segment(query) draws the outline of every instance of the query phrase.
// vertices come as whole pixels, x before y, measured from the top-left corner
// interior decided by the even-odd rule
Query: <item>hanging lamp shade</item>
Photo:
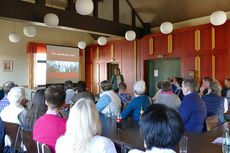
[[[107,41],[107,38],[102,36],[98,38],[98,44],[104,46],[102,45],[106,45]]]
[[[212,13],[210,17],[210,20],[211,24],[212,24],[216,26],[217,26],[221,25],[225,23],[227,19],[227,16],[225,12],[223,11],[216,11]]]
[[[132,41],[135,40],[136,36],[136,35],[135,31],[130,30],[125,33],[125,37],[128,41]]]
[[[49,13],[45,15],[44,19],[44,23],[49,26],[58,26],[59,22],[59,19],[57,15],[53,13]]]
[[[10,33],[9,36],[9,41],[13,43],[18,43],[20,40],[20,36],[14,33]]]
[[[88,15],[92,13],[94,8],[94,5],[92,0],[77,0],[75,4],[75,7],[77,12],[82,15]]]
[[[78,43],[78,47],[81,49],[85,49],[86,45],[86,42],[84,41],[79,41]]]
[[[31,26],[26,26],[23,28],[23,32],[26,37],[35,37],[36,35],[36,31],[35,27]]]
[[[160,31],[164,34],[168,34],[172,32],[173,30],[173,24],[170,22],[163,22],[160,26]]]

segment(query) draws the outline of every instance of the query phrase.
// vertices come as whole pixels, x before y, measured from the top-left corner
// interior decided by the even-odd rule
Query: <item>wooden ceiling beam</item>
[[[67,10],[73,13],[75,12],[75,6],[74,8],[75,4],[73,0],[67,0],[67,5],[66,10]]]
[[[8,18],[15,19],[21,21],[26,21],[34,24],[41,25],[45,25],[43,22],[45,14],[50,13],[55,13],[59,18],[59,26],[60,28],[73,29],[77,29],[85,31],[90,33],[103,34],[109,36],[120,36],[124,37],[126,31],[130,30],[134,30],[136,32],[137,38],[138,40],[142,37],[144,33],[144,29],[131,26],[119,23],[113,22],[108,20],[92,17],[94,16],[85,16],[74,13],[74,14],[69,11],[66,11],[54,8],[43,6],[45,7],[38,7],[35,5],[31,3],[26,2],[17,0],[1,0],[0,3],[0,17],[4,18]]]
[[[98,18],[98,4],[99,0],[93,0],[94,5],[93,16]]]
[[[113,21],[115,22],[119,22],[119,0],[113,0]]]
[[[44,0],[35,0],[35,4],[39,6],[45,6],[46,1]]]

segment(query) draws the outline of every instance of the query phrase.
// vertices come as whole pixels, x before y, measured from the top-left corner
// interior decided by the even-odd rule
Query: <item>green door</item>
[[[180,59],[176,58],[178,59],[168,59],[150,60],[146,61],[146,76],[147,90],[147,94],[151,97],[153,97],[155,94],[157,90],[156,85],[158,81],[164,81],[168,79],[168,77],[180,77]]]

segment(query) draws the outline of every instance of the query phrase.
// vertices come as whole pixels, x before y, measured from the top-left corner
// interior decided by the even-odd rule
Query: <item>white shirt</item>
[[[113,142],[109,139],[105,137],[101,136],[94,136],[92,140],[91,141],[89,148],[89,153],[117,153]],[[70,140],[67,137],[63,136],[57,140],[55,148],[56,152],[57,153],[74,153],[68,140]]]
[[[119,88],[119,84],[121,83],[121,77],[120,76],[116,76],[117,82],[117,88]]]
[[[70,104],[70,101],[73,96],[75,93],[76,92],[72,89],[68,89],[64,92],[66,92],[66,96],[65,101],[66,104]]]
[[[176,153],[174,150],[170,149],[166,149],[153,147],[151,150],[146,150],[145,152],[135,149],[129,151],[128,153]]]

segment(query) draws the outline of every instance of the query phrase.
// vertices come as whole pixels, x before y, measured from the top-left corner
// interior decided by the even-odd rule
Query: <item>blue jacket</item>
[[[207,110],[204,102],[203,102],[198,94],[199,93],[192,93],[185,96],[179,108],[178,114],[179,113],[184,123],[186,131],[189,131],[201,133],[204,132],[205,128],[205,122],[207,115]]]
[[[122,119],[125,119],[129,116],[127,115],[131,115],[133,121],[134,120],[139,120],[140,116],[141,107],[142,105],[144,111],[149,105],[150,107],[150,102],[149,98],[145,95],[141,96],[139,96],[132,99],[131,101],[122,113],[121,112]]]
[[[4,133],[4,129],[1,118],[0,119],[0,153],[3,153],[4,145],[4,140],[5,136]]]
[[[201,97],[204,102],[205,102],[207,110],[207,117],[215,115],[217,115],[221,125],[224,121],[224,115],[223,117],[224,109],[224,98],[219,96],[219,95],[213,93],[209,93],[211,94],[205,95]]]

